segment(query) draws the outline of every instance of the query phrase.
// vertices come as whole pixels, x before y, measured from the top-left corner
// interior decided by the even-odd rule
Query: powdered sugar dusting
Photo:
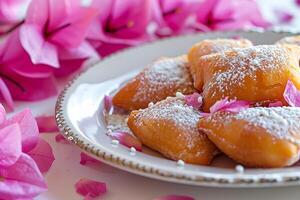
[[[154,102],[162,99],[159,95],[165,92],[170,93],[164,95],[168,96],[175,95],[175,92],[180,92],[184,94],[188,94],[193,92],[193,86],[191,76],[188,69],[186,56],[182,56],[174,58],[162,58],[147,67],[137,78],[141,79],[140,80],[140,84],[137,92],[133,98],[133,100],[147,100],[151,97]]]
[[[262,45],[258,46],[244,48],[237,48],[232,50],[210,55],[204,57],[204,59],[215,59],[215,67],[220,68],[212,77],[212,78],[204,88],[212,92],[213,97],[217,92],[221,91],[223,94],[222,98],[228,95],[233,95],[232,92],[233,92],[232,88],[237,86],[243,87],[245,83],[245,78],[253,79],[257,79],[257,73],[261,71],[266,73],[271,72],[275,70],[279,73],[283,64],[286,60],[288,56],[288,53],[285,49],[275,45]]]
[[[184,130],[189,130],[188,133],[180,135],[183,137],[185,137],[188,142],[188,148],[193,148],[193,137],[198,136],[197,123],[200,117],[200,113],[192,107],[185,104],[184,99],[175,97],[170,98],[166,99],[157,103],[151,107],[141,110],[140,111],[137,117],[137,122],[139,125],[143,125],[143,119],[154,120],[158,121],[160,126],[164,126],[163,122],[173,123],[176,130],[180,128]],[[191,133],[196,133],[196,135],[192,135]]]
[[[251,124],[261,127],[267,130],[271,134],[277,137],[282,139],[286,139],[295,138],[295,136],[300,136],[300,108],[294,107],[273,107],[269,108],[263,107],[258,107],[254,108],[251,108],[243,110],[233,117],[237,119],[245,120]]]

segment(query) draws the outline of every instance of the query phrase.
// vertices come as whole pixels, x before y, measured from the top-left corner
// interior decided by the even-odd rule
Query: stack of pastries
[[[242,165],[249,167],[283,167],[292,165],[299,160],[300,150],[300,107],[289,107],[283,96],[287,82],[292,81],[296,88],[300,90],[300,69],[299,65],[300,51],[300,36],[282,39],[273,45],[261,45],[255,46],[248,39],[226,39],[204,40],[192,46],[187,54],[172,58],[166,57],[161,58],[149,65],[115,94],[112,100],[113,105],[129,111],[128,126],[134,135],[145,145],[172,160],[182,160],[187,163],[203,165],[209,165],[217,154],[223,153]],[[225,98],[253,102],[252,107],[236,112],[221,110],[204,117],[201,112],[209,112],[212,105]],[[192,107],[185,102],[185,96],[196,92],[202,95],[197,99],[201,104],[200,108]],[[277,107],[266,107],[264,102],[278,102],[282,102],[283,106]]]

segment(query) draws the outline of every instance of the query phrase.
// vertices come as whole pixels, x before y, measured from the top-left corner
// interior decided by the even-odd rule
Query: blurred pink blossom
[[[46,191],[47,187],[44,177],[42,175],[40,170],[47,171],[50,167],[54,159],[51,147],[44,141],[38,139],[39,134],[37,124],[29,109],[27,109],[6,120],[6,114],[2,105],[0,103],[0,182],[0,193],[1,199],[13,200],[18,199],[31,199],[43,192]]]
[[[196,21],[196,16],[198,12],[203,12],[200,10],[204,0],[175,0],[171,1],[159,0],[152,0],[152,16],[157,25],[155,32],[158,36],[166,36],[188,32],[193,31],[190,29],[191,25],[195,25]],[[204,30],[209,30],[208,28]]]
[[[197,18],[197,22],[208,27],[213,30],[228,30],[245,29],[249,29],[255,27],[260,27],[265,28],[271,25],[262,16],[256,1],[256,0],[206,0],[202,5],[198,12]]]
[[[29,6],[25,22],[20,28],[20,39],[22,46],[29,55],[33,64],[45,64],[57,68],[61,66],[60,60],[75,60],[87,59],[85,58],[96,56],[93,48],[85,39],[88,29],[90,26],[92,21],[97,14],[96,9],[81,6],[80,0],[32,0]]]
[[[92,26],[89,31],[88,37],[92,42],[97,49],[100,55],[104,56],[109,54],[119,49],[122,49],[133,45],[137,45],[149,40],[150,38],[149,34],[147,34],[147,28],[151,18],[151,7],[150,5],[152,0],[143,0],[145,1],[137,0],[94,0],[91,5],[100,12],[98,19],[94,21]]]
[[[22,14],[22,8],[26,8],[26,6],[29,2],[29,0],[1,0],[0,3],[0,36],[8,33],[15,29],[22,21],[24,17]]]

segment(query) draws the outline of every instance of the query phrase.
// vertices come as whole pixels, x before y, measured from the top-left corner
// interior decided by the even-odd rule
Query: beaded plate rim
[[[151,44],[166,40],[171,40],[183,38],[191,36],[201,36],[225,33],[220,31],[215,32],[203,33],[195,33],[184,35],[171,37],[144,44],[137,47],[130,47],[112,54],[101,60],[88,64],[87,69],[77,75],[67,83],[59,95],[55,107],[55,117],[58,128],[64,137],[72,144],[78,147],[86,153],[95,158],[100,160],[105,163],[126,171],[148,177],[171,182],[202,186],[217,187],[245,188],[250,187],[274,187],[279,186],[300,185],[300,172],[287,173],[281,176],[263,175],[258,176],[257,174],[237,174],[232,178],[221,176],[217,176],[212,173],[208,173],[198,174],[194,176],[188,176],[183,173],[176,173],[162,170],[157,168],[151,167],[138,163],[134,163],[118,156],[112,154],[87,142],[78,134],[71,127],[67,122],[64,113],[64,105],[67,103],[65,98],[70,88],[76,81],[76,80],[92,67],[106,59],[112,59],[114,56],[134,48],[142,48]],[[254,33],[271,32],[276,33],[299,34],[299,32],[282,30],[269,30],[263,31],[259,29],[243,31],[227,31],[228,34]]]

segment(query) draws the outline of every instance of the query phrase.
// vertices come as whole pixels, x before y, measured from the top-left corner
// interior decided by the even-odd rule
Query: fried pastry
[[[206,133],[210,140],[224,153],[236,161],[248,167],[280,167],[289,166],[299,160],[300,136],[300,108],[292,107],[273,107],[271,108],[259,107],[242,110],[238,113],[234,113],[223,111],[215,113],[210,116],[205,118],[201,118],[198,124],[199,129]]]
[[[298,36],[285,37],[278,41],[276,44],[281,44],[279,45],[286,44],[290,44],[300,46],[300,35],[296,35]]]
[[[203,111],[208,112],[210,107],[216,102],[227,97],[230,99],[246,100],[254,103],[264,101],[276,101],[278,100],[284,102],[283,93],[288,80],[292,81],[299,90],[300,88],[300,70],[298,62],[298,55],[297,53],[299,49],[295,46],[262,45],[245,48],[238,48],[220,53],[202,56],[199,62],[200,62],[203,67],[203,77],[204,82],[203,93]]]
[[[220,52],[234,48],[240,48],[253,46],[252,45],[251,41],[244,39],[234,40],[236,39],[215,39],[213,40],[204,40],[192,46],[188,53],[188,58],[190,70],[193,78],[195,87],[200,91],[202,91],[203,83],[203,78],[202,73],[203,67],[199,61],[200,57],[202,56]]]
[[[193,87],[192,79],[188,69],[186,56],[179,56],[181,57],[169,58],[162,58],[147,67],[140,73],[117,92],[113,98],[112,101],[114,105],[123,108],[127,110],[133,110],[142,108],[146,108],[150,102],[154,103],[164,99],[169,96],[175,96],[176,92],[180,92],[184,94],[189,94],[194,92],[195,90]]]
[[[210,163],[217,151],[215,145],[208,139],[206,135],[197,129],[197,123],[200,116],[200,113],[192,107],[185,104],[184,98],[174,97],[170,97],[153,105],[145,109],[132,111],[128,120],[128,126],[137,138],[141,140],[143,144],[159,152],[168,158],[175,160],[182,160],[188,163],[207,165]]]

